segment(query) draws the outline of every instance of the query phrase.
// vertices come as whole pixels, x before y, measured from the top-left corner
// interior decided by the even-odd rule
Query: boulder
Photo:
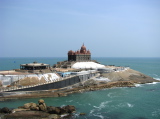
[[[25,105],[24,103],[24,107],[23,105],[24,109],[29,109],[38,107],[37,106],[37,104],[35,103],[26,103]]]
[[[36,106],[31,106],[30,109],[31,110],[39,111],[39,107],[38,106],[34,107]]]
[[[46,111],[47,110],[46,106],[45,106],[42,104],[40,104],[39,107],[39,111]]]
[[[39,110],[42,111],[47,111],[47,107],[43,99],[41,99],[38,101],[39,105]]]
[[[11,110],[9,108],[5,107],[3,107],[0,111],[0,113],[11,113]]]
[[[31,105],[30,103],[26,103],[25,105],[24,103],[24,109],[29,109]]]
[[[44,102],[43,98],[42,100],[41,98],[38,102],[39,104],[43,104]]]

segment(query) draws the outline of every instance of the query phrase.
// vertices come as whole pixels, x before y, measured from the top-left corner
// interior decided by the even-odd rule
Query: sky
[[[69,50],[75,51],[80,49],[84,42],[85,47],[91,51],[92,57],[160,57],[160,0],[0,0],[0,57],[66,57]]]

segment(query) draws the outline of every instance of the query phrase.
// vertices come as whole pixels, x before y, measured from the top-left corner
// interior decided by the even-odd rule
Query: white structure
[[[72,66],[71,68],[78,69],[87,69],[91,68],[92,69],[105,68],[105,66],[94,62],[77,62],[73,65]]]
[[[35,74],[21,75],[0,75],[0,81],[1,81],[3,86],[8,85],[9,85],[14,82],[25,78],[27,77],[34,78],[38,78],[40,81],[43,77],[44,78],[46,82],[50,82],[51,80],[51,82],[60,78],[56,73],[46,73],[44,74]]]

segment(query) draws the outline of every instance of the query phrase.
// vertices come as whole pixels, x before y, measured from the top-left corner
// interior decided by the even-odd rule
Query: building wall
[[[78,54],[76,55],[68,55],[68,61],[87,61],[91,60],[91,55],[87,54]]]

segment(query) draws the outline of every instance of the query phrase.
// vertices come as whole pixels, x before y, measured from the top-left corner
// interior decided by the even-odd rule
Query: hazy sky
[[[67,57],[68,50],[79,50],[83,43],[91,52],[93,57],[160,57],[160,0],[0,0],[0,57]]]

